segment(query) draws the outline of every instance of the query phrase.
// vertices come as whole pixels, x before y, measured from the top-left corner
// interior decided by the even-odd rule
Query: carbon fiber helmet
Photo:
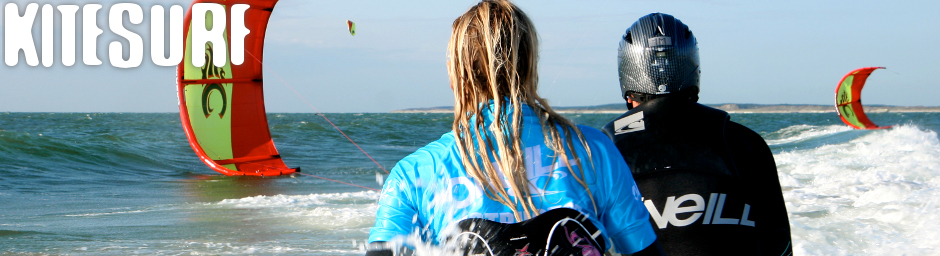
[[[622,95],[626,100],[628,91],[651,95],[662,95],[676,92],[693,87],[697,90],[699,86],[699,58],[697,42],[694,36],[687,26],[671,15],[659,13],[652,13],[641,18],[628,29],[623,37],[618,51],[619,69],[619,76]]]

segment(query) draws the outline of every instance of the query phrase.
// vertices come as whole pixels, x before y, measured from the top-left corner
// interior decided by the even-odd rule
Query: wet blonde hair
[[[483,187],[488,197],[511,208],[517,221],[530,218],[539,214],[528,188],[531,184],[527,178],[524,151],[521,138],[523,106],[530,106],[541,123],[545,143],[555,154],[554,164],[560,159],[569,169],[573,176],[586,190],[596,211],[597,207],[592,194],[584,179],[584,165],[578,163],[574,169],[568,162],[569,155],[578,162],[582,162],[572,146],[571,133],[575,133],[585,149],[591,164],[591,152],[579,129],[569,121],[554,111],[537,93],[537,82],[538,38],[531,21],[518,7],[506,0],[483,0],[454,21],[452,35],[448,45],[448,71],[455,98],[455,119],[453,126],[462,163],[470,176]],[[494,121],[486,128],[482,114],[486,111],[494,113]],[[504,185],[499,176],[505,177],[507,181]],[[478,136],[482,132],[487,132],[490,136]]]

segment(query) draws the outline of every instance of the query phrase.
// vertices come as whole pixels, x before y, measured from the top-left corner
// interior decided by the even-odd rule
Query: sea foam
[[[940,236],[940,217],[936,214],[940,198],[940,145],[936,132],[909,125],[904,125],[891,129],[872,131],[847,131],[825,127],[811,129],[799,128],[805,132],[793,133],[790,138],[821,137],[818,131],[828,131],[834,133],[857,132],[866,133],[845,143],[828,144],[813,148],[784,151],[775,155],[781,183],[790,217],[795,254],[806,255],[850,255],[861,254],[884,255],[917,255],[936,254],[938,242],[935,238]],[[782,138],[777,141],[791,140]]]
[[[331,193],[300,195],[255,196],[237,199],[227,199],[217,203],[217,207],[228,207],[240,209],[255,209],[265,213],[253,215],[254,219],[264,218],[279,219],[298,225],[306,226],[311,229],[320,230],[367,228],[373,225],[377,208],[376,202],[380,194],[373,191],[364,191],[348,193]]]
[[[779,152],[774,155],[790,219],[794,253],[800,255],[854,255],[861,254],[884,255],[922,255],[937,254],[940,234],[940,217],[937,213],[940,203],[940,142],[936,132],[922,129],[913,125],[902,125],[891,129],[871,131],[860,131],[840,126],[797,125],[784,128],[770,134],[767,142]],[[212,207],[261,210],[266,215],[316,230],[357,229],[365,232],[373,225],[379,193],[366,191],[351,193],[329,193],[301,195],[256,196],[237,199],[228,199],[212,204]],[[444,252],[453,252],[454,248],[422,242],[417,236],[413,235],[395,242],[415,246],[419,255],[432,255]],[[356,239],[348,248],[334,247],[315,253],[357,254],[363,253],[365,241]]]

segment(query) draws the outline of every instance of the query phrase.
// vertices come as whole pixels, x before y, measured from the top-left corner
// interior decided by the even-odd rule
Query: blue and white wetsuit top
[[[562,161],[553,161],[553,152],[545,144],[539,120],[528,106],[524,106],[522,139],[528,179],[534,186],[529,188],[534,196],[532,200],[540,212],[562,207],[575,209],[585,214],[601,230],[604,237],[609,238],[620,253],[633,253],[649,246],[657,238],[649,221],[649,215],[627,165],[622,158],[618,150],[606,135],[594,128],[579,126],[591,150],[591,162],[587,162],[588,155],[574,135],[572,139],[578,157],[585,160],[583,176],[593,196],[596,207],[588,193]],[[509,207],[487,197],[482,188],[465,171],[456,145],[454,132],[450,132],[401,160],[392,170],[385,183],[379,203],[375,226],[371,229],[369,242],[389,241],[398,236],[417,233],[426,241],[437,243],[440,232],[463,219],[482,218],[504,223],[515,223],[521,221],[516,219]],[[484,114],[486,125],[492,121],[493,113]],[[578,164],[574,159],[568,159],[570,163]]]

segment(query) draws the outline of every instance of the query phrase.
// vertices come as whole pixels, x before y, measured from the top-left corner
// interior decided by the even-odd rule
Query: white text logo
[[[707,204],[702,196],[695,194],[687,194],[677,198],[673,196],[668,197],[662,213],[658,210],[651,200],[645,200],[644,203],[658,228],[663,229],[670,224],[677,227],[687,226],[695,222],[701,218],[703,225],[715,224],[734,225],[755,226],[755,222],[749,219],[750,205],[744,204],[740,219],[722,217],[727,194],[717,193],[711,193]],[[686,219],[679,219],[675,216],[682,213],[694,213]],[[688,200],[694,203],[688,206],[678,207]]]

